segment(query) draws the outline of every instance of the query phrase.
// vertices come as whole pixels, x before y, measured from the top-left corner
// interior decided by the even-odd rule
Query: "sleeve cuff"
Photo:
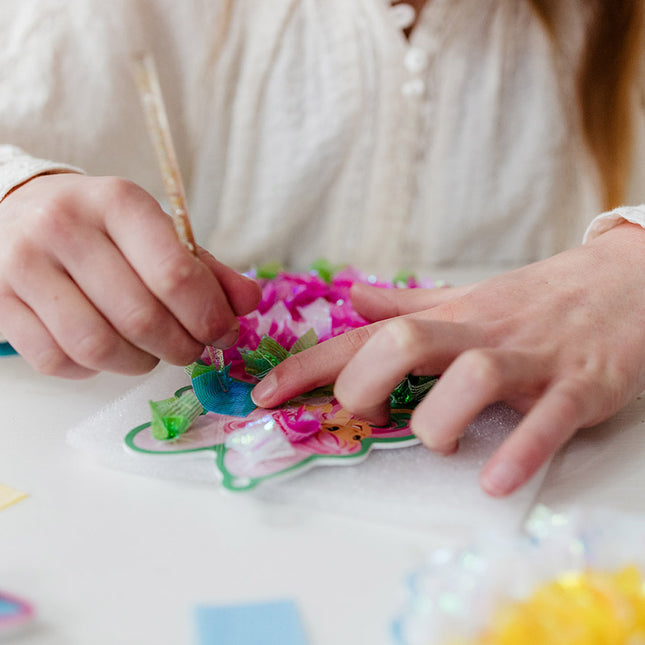
[[[30,156],[17,147],[9,145],[0,145],[0,201],[16,187],[39,175],[69,172],[83,174],[82,170],[71,165],[35,158]]]
[[[645,203],[638,206],[624,206],[601,214],[594,218],[584,234],[583,240],[583,244],[591,241],[603,233],[624,222],[635,224],[645,228]]]

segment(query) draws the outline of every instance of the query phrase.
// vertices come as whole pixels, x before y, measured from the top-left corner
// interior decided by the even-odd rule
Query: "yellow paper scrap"
[[[23,492],[18,491],[6,485],[0,484],[0,510],[3,510],[8,507],[26,498],[27,494]]]

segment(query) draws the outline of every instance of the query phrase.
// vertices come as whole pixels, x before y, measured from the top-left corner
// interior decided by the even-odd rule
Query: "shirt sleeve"
[[[602,234],[625,221],[645,228],[645,203],[637,206],[624,206],[601,214],[594,218],[584,234],[583,243],[587,243]]]
[[[32,178],[44,174],[50,174],[66,172],[83,173],[81,169],[67,164],[40,159],[32,157],[19,148],[8,144],[1,144],[0,149],[0,202],[13,189]]]

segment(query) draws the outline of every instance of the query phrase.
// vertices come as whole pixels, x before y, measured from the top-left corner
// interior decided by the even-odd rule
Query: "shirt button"
[[[407,70],[413,74],[417,74],[426,69],[428,62],[428,54],[422,49],[414,47],[416,48],[410,48],[405,55],[404,60],[404,65]]]
[[[398,29],[404,30],[410,28],[414,24],[416,17],[415,9],[410,4],[402,3],[391,7],[389,10],[393,20]]]
[[[425,92],[426,86],[425,82],[421,79],[416,78],[406,81],[402,86],[402,92],[404,96],[413,97],[419,97],[423,96]]]

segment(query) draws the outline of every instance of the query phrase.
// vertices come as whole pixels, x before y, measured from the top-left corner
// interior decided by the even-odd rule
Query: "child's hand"
[[[238,326],[236,315],[246,314],[258,304],[261,293],[257,284],[222,264],[201,248],[199,261],[178,242],[171,220],[149,194],[130,182],[116,178],[97,178],[71,174],[37,176],[8,195],[0,204],[0,330],[27,361],[44,373],[80,379],[100,370],[132,374],[143,373],[153,368],[160,358],[175,364],[188,364],[199,356],[205,344],[227,347],[236,341]]]
[[[387,421],[389,393],[406,374],[444,375],[415,410],[411,421],[414,432],[430,448],[446,455],[454,452],[467,425],[486,405],[503,400],[526,416],[486,465],[481,476],[482,487],[492,495],[506,495],[527,481],[549,457],[580,428],[589,427],[609,417],[645,389],[645,296],[642,277],[645,273],[645,230],[625,223],[585,245],[524,268],[466,288],[427,290],[379,290],[361,285],[353,289],[353,305],[369,319],[382,321],[350,332],[289,358],[273,370],[253,392],[255,402],[270,407],[319,385],[336,381],[335,394],[342,405],[353,413],[379,424]]]

